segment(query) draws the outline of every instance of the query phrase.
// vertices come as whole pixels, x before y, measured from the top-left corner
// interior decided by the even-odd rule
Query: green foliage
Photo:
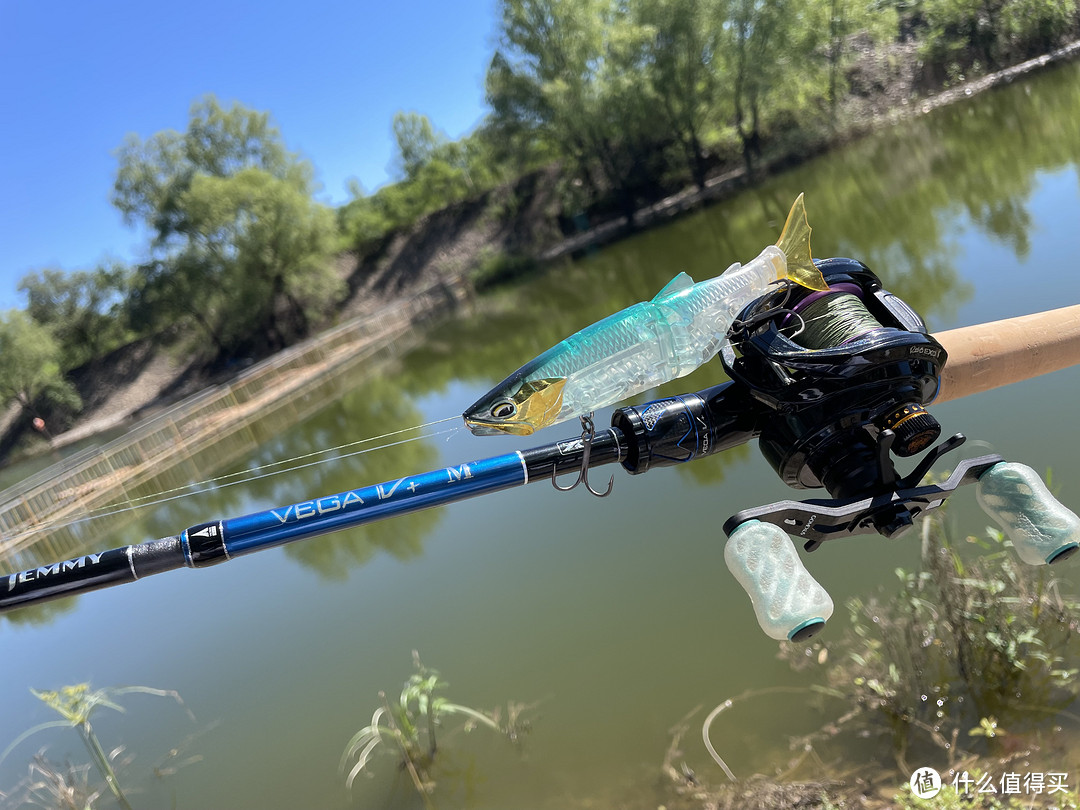
[[[203,292],[186,305],[201,307],[204,316],[214,313],[218,338],[227,346],[238,345],[246,336],[261,328],[271,333],[271,345],[280,349],[296,336],[305,335],[326,306],[340,295],[341,286],[329,262],[335,231],[332,212],[311,200],[308,188],[252,166],[227,177],[198,175],[181,199],[190,221],[190,242],[181,254],[178,267],[195,276],[187,282]],[[292,316],[293,332],[284,331],[282,315]]]
[[[963,745],[983,740],[987,745],[1005,736],[1034,728],[1047,716],[1063,710],[1076,697],[1077,605],[1061,598],[1056,581],[1045,567],[1036,569],[1018,563],[1000,534],[991,530],[987,541],[978,541],[984,551],[972,562],[948,543],[935,519],[924,519],[923,570],[915,574],[898,570],[900,593],[888,601],[852,599],[848,604],[852,630],[828,650],[830,685],[839,690],[850,690],[852,702],[892,732],[895,754],[903,769],[909,746],[936,746],[954,761]]]
[[[637,197],[659,175],[653,164],[662,149],[665,136],[652,105],[655,99],[641,90],[641,66],[652,30],[634,20],[625,6],[612,0],[508,0],[502,4],[499,45],[487,74],[487,99],[493,110],[491,127],[535,152],[547,147],[566,162],[596,196],[612,191],[623,211],[633,211]]]
[[[764,152],[764,144],[771,128],[780,125],[796,130],[814,121],[826,111],[820,103],[828,94],[828,28],[822,23],[839,14],[826,3],[806,3],[799,0],[768,2],[761,0],[733,0],[721,50],[732,85],[735,128],[739,135],[748,172],[753,172]]]
[[[819,0],[814,6],[823,19],[818,23],[825,35],[825,55],[827,67],[827,96],[830,113],[835,113],[837,104],[846,89],[846,73],[856,56],[862,34],[868,42],[885,43],[893,41],[898,34],[899,16],[894,5],[883,3],[868,3],[861,0]]]
[[[403,175],[400,181],[383,187],[372,195],[367,195],[357,183],[352,189],[354,199],[338,210],[338,224],[344,247],[369,252],[391,233],[410,226],[426,215],[480,194],[504,179],[488,136],[478,132],[453,142],[436,130],[427,117],[416,113],[399,113],[394,117],[393,128],[398,150],[395,162]]]
[[[384,237],[393,230],[394,226],[383,207],[380,200],[365,194],[363,189],[358,185],[353,188],[353,199],[336,210],[336,215],[341,247],[345,250],[355,248],[364,253],[368,252]]]
[[[595,199],[611,193],[625,212],[636,202],[690,179],[701,188],[733,133],[737,133],[747,165],[752,170],[761,156],[764,143],[774,129],[797,130],[823,116],[825,98],[833,107],[844,88],[845,72],[856,52],[853,44],[856,34],[868,33],[870,40],[887,40],[896,34],[897,14],[888,4],[862,4],[847,0],[783,1],[731,0],[503,0],[497,50],[486,76],[487,97],[492,109],[490,128],[523,152],[546,144],[574,173]]]
[[[0,755],[0,763],[23,741],[41,731],[52,728],[71,728],[76,731],[90,755],[92,764],[102,777],[119,805],[126,810],[131,810],[131,806],[122,790],[113,764],[120,748],[107,755],[91,724],[91,718],[100,709],[105,708],[120,712],[125,711],[114,699],[126,694],[139,693],[172,698],[182,706],[183,702],[176,692],[140,686],[91,690],[88,683],[62,687],[59,691],[40,691],[31,689],[32,693],[62,719],[39,724],[20,734]],[[50,773],[55,787],[70,786],[70,775],[78,776],[78,772],[68,768],[68,776],[40,764],[39,769]],[[78,781],[86,788],[86,781],[84,773]]]
[[[62,408],[74,411],[81,407],[81,401],[76,391],[61,373],[61,349],[48,329],[35,321],[22,311],[12,310],[0,317],[0,402],[8,403],[14,400],[27,412],[36,414],[39,407]]]
[[[1046,50],[1077,25],[1077,0],[922,0],[916,4],[866,3],[855,0],[656,0],[502,0],[497,48],[486,75],[486,94],[492,112],[487,128],[517,153],[522,167],[542,153],[559,159],[584,191],[585,204],[593,205],[612,194],[622,211],[688,179],[703,187],[709,173],[725,158],[733,135],[737,138],[747,170],[752,173],[764,159],[804,152],[835,128],[851,67],[871,47],[896,41],[903,9],[905,29],[927,37],[924,56],[941,64],[957,62],[959,71],[976,61],[994,66]]]
[[[183,236],[188,228],[186,211],[180,199],[198,175],[229,177],[248,167],[261,169],[282,180],[288,179],[302,187],[310,185],[310,167],[286,151],[277,128],[271,122],[269,114],[250,110],[237,103],[226,109],[211,95],[192,105],[187,132],[161,131],[144,141],[131,134],[117,152],[119,166],[112,200],[129,223],[144,222],[155,232],[155,242],[162,245],[175,235]]]
[[[177,323],[195,323],[223,354],[234,352],[255,341],[276,349],[306,333],[343,291],[329,260],[335,245],[336,228],[332,213],[312,199],[313,183],[311,166],[286,150],[268,115],[234,104],[226,110],[211,96],[193,106],[187,132],[161,131],[144,143],[132,135],[121,149],[113,200],[129,221],[143,220],[154,232],[155,258],[136,269],[128,304],[132,322],[145,331],[156,331]]]
[[[969,736],[978,736],[990,739],[1006,735],[1007,731],[999,727],[996,718],[990,717],[984,717],[980,719],[979,725],[967,731]]]
[[[37,322],[50,330],[59,345],[62,369],[69,370],[103,355],[127,342],[132,336],[126,326],[124,315],[124,302],[129,282],[129,270],[119,263],[102,264],[91,271],[66,272],[50,268],[28,274],[20,281],[18,289],[28,297],[27,313]]]
[[[925,25],[925,32],[921,50],[923,57],[953,78],[981,64],[996,70],[1005,64],[1045,52],[1059,43],[1065,33],[1076,28],[1078,6],[1076,0],[922,0],[918,8]]]
[[[706,140],[708,133],[718,128],[730,113],[731,95],[720,70],[725,0],[658,0],[658,2],[634,2],[629,8],[635,20],[648,33],[643,48],[645,85],[651,107],[662,114],[667,128],[679,144],[687,171],[699,188],[703,188],[709,168]]]
[[[357,732],[349,742],[341,759],[340,768],[343,773],[349,768],[345,784],[351,789],[355,780],[367,767],[373,756],[390,745],[396,746],[401,758],[400,765],[409,771],[415,787],[427,804],[434,786],[431,769],[437,750],[436,729],[452,717],[464,718],[466,732],[476,726],[484,726],[517,742],[530,725],[520,717],[526,706],[512,702],[508,704],[506,722],[501,722],[499,710],[488,713],[448,701],[438,694],[448,686],[437,671],[423,665],[414,650],[413,657],[415,671],[404,684],[397,703],[391,703],[384,692],[379,693],[382,704],[373,714],[370,724]]]
[[[437,135],[427,117],[414,112],[399,112],[393,117],[392,128],[398,149],[398,161],[405,177],[411,180],[415,179],[421,170],[436,157],[437,152],[446,145],[447,139],[441,133]]]

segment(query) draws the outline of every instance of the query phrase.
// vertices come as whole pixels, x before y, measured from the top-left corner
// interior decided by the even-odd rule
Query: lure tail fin
[[[776,244],[785,254],[787,265],[787,277],[804,287],[814,290],[823,291],[829,289],[820,271],[813,262],[810,247],[811,228],[808,223],[805,210],[804,195],[800,193],[790,210],[780,237]]]

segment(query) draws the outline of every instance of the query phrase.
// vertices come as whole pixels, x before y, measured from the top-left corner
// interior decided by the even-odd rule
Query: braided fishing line
[[[881,325],[867,309],[864,303],[855,294],[844,292],[837,292],[819,298],[808,303],[800,312],[805,324],[797,342],[807,348],[816,349],[840,346],[876,328],[882,328]]]
[[[814,349],[831,348],[861,336],[873,329],[884,328],[868,310],[860,298],[850,293],[835,291],[803,306],[801,310],[780,306],[772,308],[760,318],[752,318],[744,323],[752,329],[759,323],[785,313],[798,322],[779,326],[778,331],[793,340],[802,336],[797,342],[806,348]],[[740,346],[746,338],[729,341],[733,347]]]
[[[34,534],[155,506],[217,489],[221,489],[285,473],[321,465],[334,460],[341,460],[417,441],[458,432],[461,427],[426,433],[342,454],[339,451],[457,420],[457,415],[362,439],[272,462],[196,482],[117,502],[89,510],[77,517],[42,521],[24,532],[9,536],[9,540],[16,541]],[[326,457],[303,464],[296,463],[319,456]]]

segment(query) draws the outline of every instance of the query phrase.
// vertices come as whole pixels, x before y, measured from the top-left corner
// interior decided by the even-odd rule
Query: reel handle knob
[[[750,519],[739,525],[731,534],[725,548],[725,561],[730,571],[750,597],[760,626],[767,635],[778,640],[801,641],[816,634],[832,614],[834,607],[830,596],[806,569],[790,537],[777,526]]]
[[[983,510],[999,524],[1012,541],[1019,556],[1024,562],[1033,565],[1059,562],[1076,552],[1080,543],[1080,518],[1056,499],[1033,469],[1023,464],[1012,462],[999,462],[981,475],[976,486],[976,497]]]

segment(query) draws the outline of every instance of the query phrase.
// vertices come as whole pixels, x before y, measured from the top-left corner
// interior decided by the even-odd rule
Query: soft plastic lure
[[[650,301],[638,303],[581,330],[527,363],[482,397],[463,414],[465,423],[475,435],[526,434],[617,402],[661,384],[689,374],[718,353],[738,313],[777,280],[788,279],[813,290],[827,290],[824,279],[812,261],[804,202],[801,193],[791,209],[779,240],[746,265],[734,264],[718,277],[695,284],[690,276],[681,272]]]

